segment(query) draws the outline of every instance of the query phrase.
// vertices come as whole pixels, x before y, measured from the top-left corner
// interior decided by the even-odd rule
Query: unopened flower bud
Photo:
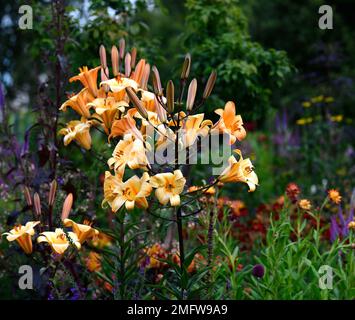
[[[134,46],[131,51],[131,68],[134,69],[136,62],[137,50]]]
[[[99,52],[102,69],[103,68],[105,69],[107,66],[106,51],[104,46],[102,45],[100,45]]]
[[[24,193],[26,202],[28,206],[32,206],[32,201],[30,192],[28,187],[26,185],[24,188]]]
[[[127,53],[125,57],[125,76],[128,77],[130,76],[131,72],[131,57],[130,53]]]
[[[190,84],[188,90],[188,92],[186,104],[186,109],[190,111],[192,110],[195,100],[197,89],[197,80],[195,79],[193,79]]]
[[[140,83],[140,87],[145,90],[147,90],[147,86],[150,74],[150,65],[148,64],[146,64],[144,70],[142,78]]]
[[[168,84],[167,85],[166,93],[167,103],[167,109],[169,113],[173,113],[174,111],[174,85],[172,80],[169,80]]]
[[[141,116],[145,119],[146,119],[148,118],[148,114],[140,100],[135,93],[132,88],[129,87],[125,89],[130,100],[133,104]]]
[[[40,198],[37,192],[36,194],[35,192],[34,196],[34,200],[33,198],[35,212],[38,217],[41,215],[41,207]]]
[[[154,67],[153,65],[152,69],[153,75],[153,86],[155,94],[161,96],[163,92],[160,77],[159,72],[155,65]]]
[[[48,202],[49,206],[53,206],[55,199],[56,192],[57,188],[57,184],[56,180],[53,180],[50,185],[49,195],[48,198]]]
[[[119,42],[119,53],[120,59],[123,59],[125,51],[125,42],[124,38],[121,38]]]
[[[217,75],[216,71],[212,71],[209,77],[205,87],[203,95],[203,99],[207,99],[210,95],[212,91],[215,84]]]
[[[73,195],[70,193],[66,198],[63,204],[62,212],[61,216],[61,220],[63,221],[68,218],[72,207],[73,201]]]
[[[118,50],[116,46],[113,46],[111,50],[111,57],[112,67],[113,75],[116,77],[119,73],[119,55]]]
[[[154,98],[155,107],[159,120],[163,123],[165,123],[167,120],[167,116],[166,111],[163,107],[159,102],[156,96]]]
[[[182,80],[186,80],[188,77],[190,72],[191,60],[191,56],[188,52],[188,54],[186,54],[182,69],[181,78]]]

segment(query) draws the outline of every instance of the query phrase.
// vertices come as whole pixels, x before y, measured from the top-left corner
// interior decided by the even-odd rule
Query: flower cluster
[[[64,103],[60,109],[65,112],[69,107],[80,116],[80,120],[71,121],[58,132],[64,136],[64,144],[67,145],[73,141],[88,151],[92,144],[90,129],[95,128],[107,136],[108,141],[116,143],[111,157],[107,162],[110,171],[105,171],[103,205],[109,205],[114,213],[124,207],[127,211],[136,208],[146,209],[149,207],[147,199],[153,192],[159,203],[164,206],[179,207],[186,182],[177,155],[181,150],[186,150],[199,140],[214,135],[225,135],[230,145],[245,138],[246,134],[241,116],[236,114],[235,104],[230,101],[223,108],[216,109],[215,113],[219,115],[219,120],[214,124],[209,120],[204,120],[204,114],[196,112],[210,95],[216,80],[216,73],[212,72],[207,82],[200,103],[195,102],[197,91],[197,79],[191,81],[187,91],[186,103],[183,103],[184,91],[190,70],[191,60],[190,54],[186,55],[180,81],[181,91],[176,100],[174,83],[171,79],[164,90],[161,84],[159,72],[155,66],[151,67],[143,58],[136,64],[137,52],[135,48],[125,54],[125,42],[121,40],[119,49],[113,46],[111,52],[112,72],[114,77],[110,78],[110,74],[107,64],[106,51],[104,47],[100,47],[101,66],[90,69],[86,67],[81,68],[79,75],[72,77],[70,81],[80,81],[84,88]],[[259,182],[251,161],[243,158],[240,150],[234,149],[239,157],[238,161],[234,156],[229,157],[228,164],[216,181],[221,183],[232,182],[243,182],[249,186],[249,191],[254,191]],[[165,154],[170,146],[175,146],[175,156],[172,162],[154,168],[154,163],[148,159],[147,153],[152,150],[156,150],[155,156]],[[140,170],[140,174],[134,174],[125,180],[126,169]],[[148,81],[152,72],[153,92],[149,90]],[[100,70],[101,81],[98,85],[98,74]],[[120,65],[119,61],[124,61],[124,66]]]
[[[34,194],[33,198],[31,197],[29,189],[25,187],[25,195],[28,206],[33,209],[34,217],[38,219],[38,221],[30,221],[23,225],[19,224],[15,225],[13,229],[3,234],[6,236],[9,242],[16,241],[25,253],[28,255],[33,252],[33,246],[32,237],[35,236],[35,227],[39,227],[41,231],[37,237],[37,243],[47,243],[55,254],[61,255],[72,245],[79,249],[84,242],[99,235],[99,231],[91,227],[90,222],[84,221],[84,223],[80,224],[68,218],[70,212],[72,207],[73,199],[72,194],[69,194],[64,201],[61,218],[62,227],[53,228],[52,221],[53,207],[57,185],[56,181],[52,181],[48,199],[48,214],[44,214],[38,193]],[[65,227],[70,227],[73,231],[67,231],[62,228]],[[48,222],[43,218],[48,216]]]

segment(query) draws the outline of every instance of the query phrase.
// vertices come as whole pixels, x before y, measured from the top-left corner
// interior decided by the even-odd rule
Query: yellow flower
[[[355,221],[351,221],[350,223],[349,221],[348,227],[347,225],[348,229],[355,230]]]
[[[85,67],[79,68],[80,74],[69,79],[70,82],[77,81],[79,80],[89,91],[94,97],[97,97],[98,92],[97,83],[97,74],[99,70],[102,67],[97,67],[89,70],[87,66],[83,66]]]
[[[116,212],[125,204],[126,210],[132,210],[136,206],[140,208],[148,208],[148,203],[145,197],[149,196],[152,190],[151,185],[148,183],[149,177],[148,173],[145,172],[141,178],[134,176],[124,182],[117,176],[112,176],[110,172],[106,171],[105,175],[104,188],[104,198],[103,204],[108,203],[111,207],[114,212]]]
[[[87,150],[91,149],[91,142],[90,129],[91,123],[90,121],[86,121],[86,119],[82,118],[81,121],[75,120],[68,123],[66,128],[61,129],[58,134],[64,135],[64,145],[66,146],[72,142],[74,140],[81,146]]]
[[[31,236],[33,236],[35,232],[33,228],[41,222],[37,221],[35,222],[27,222],[25,226],[20,225],[16,225],[13,229],[8,232],[7,232],[2,235],[7,235],[7,239],[9,242],[14,241],[16,240],[20,246],[26,254],[31,254],[33,249]]]
[[[309,210],[311,209],[311,205],[312,206],[310,201],[306,199],[301,199],[298,204],[301,209],[305,210]]]
[[[126,101],[122,100],[117,102],[114,97],[108,97],[106,98],[98,98],[93,101],[90,103],[88,103],[88,106],[94,108],[97,115],[102,119],[106,133],[108,134],[110,130],[118,112],[118,111],[123,112],[125,111],[125,107],[128,107],[129,105]]]
[[[134,89],[136,92],[138,89],[138,83],[134,80],[129,78],[123,77],[116,79],[112,79],[104,81],[100,83],[100,86],[107,84],[109,87],[112,92],[120,92],[124,90],[128,87],[130,87]]]
[[[68,99],[65,103],[63,103],[59,110],[66,111],[67,107],[71,108],[83,117],[88,118],[90,117],[90,106],[88,106],[88,102],[92,101],[94,99],[92,95],[90,93],[87,88],[84,88],[77,94]]]
[[[306,101],[302,103],[302,105],[304,108],[308,108],[311,107],[311,103],[312,102]]]
[[[157,174],[150,179],[150,183],[153,188],[156,188],[155,194],[157,198],[161,204],[166,205],[170,201],[171,206],[180,206],[180,195],[183,191],[186,180],[183,176],[181,170],[175,170],[174,173],[168,172],[170,173],[163,173]]]
[[[234,102],[230,101],[225,104],[225,109],[218,109],[214,111],[220,116],[219,120],[214,126],[212,132],[225,133],[230,136],[230,144],[233,144],[237,139],[240,141],[244,139],[246,135],[246,132],[243,126],[243,122],[241,116],[236,114],[236,110]]]
[[[68,232],[67,234],[70,239],[70,241],[69,241],[65,232],[60,228],[56,228],[54,232],[45,232],[41,233],[37,240],[38,243],[45,242],[47,242],[50,246],[54,252],[61,255],[62,254],[66,251],[69,246],[71,241],[79,250],[81,247],[81,245],[76,234],[72,232]]]
[[[98,236],[99,232],[99,231],[93,228],[88,224],[84,221],[84,224],[78,224],[72,220],[70,219],[65,219],[63,222],[65,227],[72,227],[73,230],[77,237],[80,244],[82,244],[88,239]]]
[[[331,121],[335,122],[339,122],[343,121],[343,115],[341,114],[333,116],[330,117]]]
[[[334,189],[330,189],[329,191],[328,189],[328,196],[331,201],[336,204],[340,204],[342,196],[341,198],[341,196],[338,190]]]
[[[208,127],[213,125],[212,121],[208,120],[203,121],[204,117],[204,116],[203,112],[202,114],[198,114],[187,117],[183,124],[182,129],[181,135],[184,147],[186,148],[194,144],[196,140],[199,136],[205,137],[209,133],[210,127]]]
[[[247,183],[249,187],[249,192],[254,192],[258,183],[258,178],[256,174],[253,170],[253,166],[249,158],[243,159],[240,149],[233,150],[240,156],[240,159],[237,161],[233,155],[228,159],[229,165],[227,166],[219,177],[218,180],[222,182],[240,182]]]
[[[120,140],[114,150],[111,158],[107,162],[110,168],[114,168],[115,172],[117,172],[122,178],[127,164],[131,169],[146,168],[148,164],[148,159],[147,159],[143,142],[139,139],[134,138],[133,134],[126,134],[123,140]]]
[[[334,98],[332,97],[326,97],[324,101],[327,103],[331,103],[334,102]]]
[[[312,123],[313,119],[310,117],[306,118],[301,118],[296,121],[296,124],[299,125],[305,125],[311,123]]]
[[[322,95],[314,97],[311,99],[312,104],[313,103],[319,103],[323,101],[324,97],[325,96]]]

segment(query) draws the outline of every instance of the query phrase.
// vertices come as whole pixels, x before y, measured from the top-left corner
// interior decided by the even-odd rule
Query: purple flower
[[[354,207],[351,205],[349,212],[349,213],[346,218],[340,205],[339,208],[338,213],[335,217],[335,215],[331,216],[330,227],[330,241],[333,242],[339,237],[342,239],[348,236],[349,232],[348,227],[347,227],[350,222],[354,220]]]
[[[253,276],[258,278],[262,278],[263,277],[265,273],[265,269],[263,265],[261,264],[257,264],[253,267],[252,274]]]

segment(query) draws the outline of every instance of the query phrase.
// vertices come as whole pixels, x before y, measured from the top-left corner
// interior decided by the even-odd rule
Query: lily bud
[[[50,189],[48,198],[48,202],[49,206],[53,206],[55,199],[56,192],[57,188],[57,184],[56,180],[53,180],[50,185]]]
[[[190,111],[192,110],[195,100],[197,89],[197,80],[194,78],[190,83],[188,90],[187,100],[186,105],[186,109]]]
[[[140,83],[141,80],[144,72],[145,67],[145,63],[146,64],[144,59],[141,59],[138,63],[136,67],[133,75],[132,78],[134,80],[138,83]]]
[[[70,193],[66,198],[63,204],[62,212],[61,216],[61,220],[63,221],[68,218],[72,207],[73,201],[73,195]]]
[[[169,113],[173,113],[174,109],[174,85],[172,80],[169,80],[168,84],[167,85],[166,93],[167,103],[167,109]]]
[[[140,87],[145,90],[147,90],[147,86],[149,78],[150,72],[150,65],[148,64],[146,64],[144,70],[142,78],[140,83]]]
[[[158,69],[157,70],[156,66],[154,66],[152,67],[153,77],[153,86],[155,94],[161,96],[163,93],[160,77]]]
[[[107,66],[106,51],[104,46],[102,45],[100,45],[99,51],[101,64],[102,68],[104,68],[104,70]]]
[[[35,192],[34,196],[34,200],[33,198],[35,212],[38,217],[41,215],[41,207],[40,198],[37,192],[36,194]]]
[[[116,46],[112,46],[111,53],[111,58],[113,74],[116,77],[119,73],[119,55],[118,50]]]
[[[155,95],[154,100],[155,107],[159,120],[163,123],[165,123],[167,120],[167,115],[166,111],[159,102],[156,96]]]
[[[207,99],[210,95],[212,91],[215,84],[217,75],[216,71],[212,71],[209,77],[205,87],[203,95],[203,99]]]
[[[125,57],[125,76],[128,77],[130,76],[131,72],[131,57],[130,53],[127,53]]]
[[[182,69],[181,78],[182,80],[186,80],[188,77],[190,72],[191,60],[191,56],[188,52],[188,54],[186,54]]]
[[[148,114],[139,98],[137,96],[131,87],[129,87],[125,89],[130,100],[136,108],[137,110],[144,119],[146,119],[148,118]]]
[[[137,50],[134,46],[131,51],[131,68],[134,69],[136,62]]]
[[[26,202],[28,206],[32,206],[32,201],[31,197],[30,192],[27,186],[25,186],[24,189],[24,193]]]
[[[119,42],[119,55],[121,59],[123,59],[125,51],[125,42],[124,38],[121,38]]]

